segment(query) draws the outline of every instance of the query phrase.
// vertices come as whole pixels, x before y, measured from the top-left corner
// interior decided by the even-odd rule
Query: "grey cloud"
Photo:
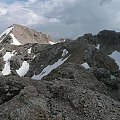
[[[15,21],[16,22],[21,24],[21,22],[25,23],[26,26],[27,21],[31,20],[31,24],[27,26],[49,34],[56,38],[61,38],[66,37],[71,38],[75,38],[85,33],[91,32],[91,33],[95,34],[101,30],[106,29],[113,29],[119,31],[120,29],[119,25],[120,23],[120,1],[118,0],[113,1],[109,0],[82,0],[71,0],[67,1],[63,0],[50,0],[45,2],[41,2],[41,0],[37,0],[36,2],[27,4],[27,3],[23,5],[24,7],[22,8],[23,12],[19,11],[17,11],[14,13],[9,13],[9,16],[12,20],[11,22],[8,18],[8,17],[2,16],[0,20],[1,23],[1,21],[5,23],[3,26],[6,24],[8,24]],[[33,16],[31,16],[27,13],[35,13],[35,17],[33,21]],[[109,4],[100,5],[100,4],[107,3],[109,2]],[[23,17],[19,14],[23,13]],[[23,11],[27,9],[29,11]],[[40,22],[41,20],[42,18],[42,22]]]
[[[59,19],[59,23],[54,23],[50,24],[50,23],[45,25],[44,28],[42,26],[41,30],[48,31],[49,31],[49,33],[56,37],[72,37],[74,38],[80,35],[88,32],[92,32],[94,34],[98,32],[103,29],[115,29],[111,22],[113,22],[114,25],[115,23],[115,21],[112,21],[112,18],[113,17],[108,15],[110,14],[107,9],[110,6],[106,7],[102,6],[99,5],[100,1],[92,0],[93,1],[85,0],[75,0],[73,4],[64,4],[62,9],[56,9],[49,13],[49,16],[58,18]],[[57,32],[59,34],[53,34],[55,31],[55,33]]]
[[[100,5],[103,5],[108,4],[106,3],[113,1],[111,0],[101,0],[100,3]]]

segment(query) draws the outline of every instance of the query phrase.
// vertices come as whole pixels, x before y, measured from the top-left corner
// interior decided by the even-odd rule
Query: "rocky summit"
[[[107,30],[100,31],[97,35],[93,35],[90,33],[84,35],[74,40],[64,40],[61,42],[55,42],[50,36],[43,33],[32,30],[24,26],[13,24],[15,25],[10,26],[7,30],[0,35],[0,120],[120,120],[120,33],[115,31]]]
[[[23,26],[16,24],[14,24],[12,25],[5,30],[0,36],[0,39],[1,43],[9,43],[15,45],[21,45],[29,43],[33,43],[48,44],[54,44],[53,40],[54,41],[49,35],[48,35],[41,32],[38,32],[34,30],[30,29],[25,26]]]

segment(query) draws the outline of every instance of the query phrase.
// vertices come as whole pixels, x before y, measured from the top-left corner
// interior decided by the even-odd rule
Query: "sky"
[[[55,38],[76,38],[86,33],[89,33],[96,34],[100,31],[106,29],[120,31],[120,0],[0,0],[0,32],[4,31],[7,27],[13,24],[20,24],[48,34]]]

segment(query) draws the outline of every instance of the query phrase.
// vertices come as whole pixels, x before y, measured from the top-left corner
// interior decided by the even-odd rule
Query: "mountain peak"
[[[20,45],[29,43],[33,43],[48,44],[54,44],[53,40],[54,41],[49,35],[48,35],[41,32],[38,32],[32,29],[30,29],[25,26],[23,26],[18,24],[14,24],[12,25],[5,30],[0,36],[0,42],[6,43],[6,42],[16,45]]]

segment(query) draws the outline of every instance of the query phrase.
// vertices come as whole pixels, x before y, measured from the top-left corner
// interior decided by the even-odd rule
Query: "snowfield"
[[[116,63],[119,67],[119,71],[120,69],[120,52],[115,51],[110,55],[109,56],[114,59]]]
[[[4,75],[9,75],[11,71],[10,68],[10,60],[13,55],[14,57],[14,52],[16,51],[11,52],[13,53],[9,52],[5,52],[7,53],[3,56],[4,62],[5,60],[5,65],[3,70],[2,73]]]
[[[11,32],[10,35],[12,37],[13,43],[10,44],[17,45],[21,45],[21,44],[15,37]]]
[[[22,64],[22,65],[17,71],[16,69],[17,74],[21,77],[23,76],[28,72],[29,68],[29,63],[26,62],[28,61],[24,61]]]

